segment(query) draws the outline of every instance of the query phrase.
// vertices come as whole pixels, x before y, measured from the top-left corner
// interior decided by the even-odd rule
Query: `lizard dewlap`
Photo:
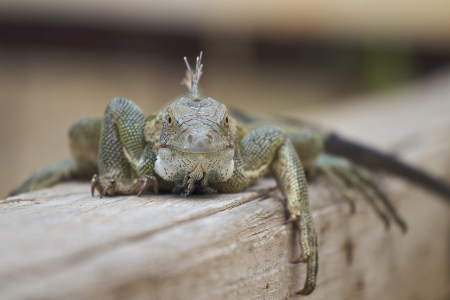
[[[194,178],[194,181],[202,181],[202,185],[206,186],[210,183],[227,181],[232,175],[234,168],[233,151],[227,151],[227,153],[216,153],[198,154],[178,152],[164,148],[160,150],[157,156],[155,164],[155,172],[165,180],[177,182],[181,183],[181,187],[188,182],[189,178]]]

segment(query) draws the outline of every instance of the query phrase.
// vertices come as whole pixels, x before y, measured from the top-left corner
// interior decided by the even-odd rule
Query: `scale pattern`
[[[126,157],[127,153],[132,157],[137,159],[141,157],[145,146],[144,130],[145,126],[145,117],[138,107],[130,101],[120,98],[116,98],[106,107],[101,130],[101,137],[99,148],[99,172],[102,177],[134,179],[138,176],[135,169],[130,168],[130,164]]]

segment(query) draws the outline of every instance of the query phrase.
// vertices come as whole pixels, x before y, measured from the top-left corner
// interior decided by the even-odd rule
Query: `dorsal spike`
[[[180,84],[184,84],[188,89],[190,93],[190,98],[193,99],[199,99],[198,84],[199,80],[202,74],[202,70],[203,66],[201,63],[202,56],[202,52],[200,52],[200,54],[197,58],[196,60],[195,73],[193,73],[191,68],[186,57],[184,57],[184,60],[186,64],[187,69],[185,79],[184,77]]]

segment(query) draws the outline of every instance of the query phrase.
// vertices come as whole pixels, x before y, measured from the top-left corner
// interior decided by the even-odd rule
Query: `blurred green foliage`
[[[363,74],[364,86],[370,91],[374,91],[385,90],[399,85],[411,80],[414,74],[414,64],[412,52],[410,48],[392,49],[393,48],[386,49],[374,47],[372,48],[368,48],[365,54],[363,62]]]

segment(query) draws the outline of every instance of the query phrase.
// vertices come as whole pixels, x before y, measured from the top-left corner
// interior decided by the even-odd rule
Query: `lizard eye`
[[[229,125],[229,119],[227,115],[225,119],[224,125],[227,126]]]
[[[170,115],[168,115],[167,118],[167,125],[170,127],[172,127],[173,124],[172,119]]]

